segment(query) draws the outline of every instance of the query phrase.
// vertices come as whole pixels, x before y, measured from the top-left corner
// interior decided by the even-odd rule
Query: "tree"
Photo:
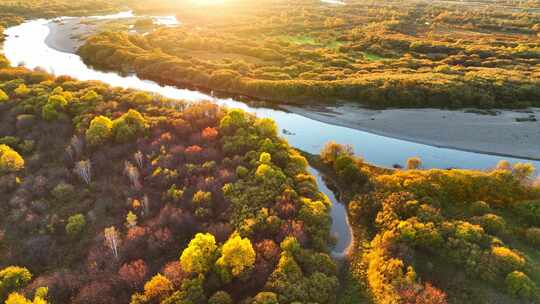
[[[218,137],[218,132],[216,128],[208,127],[202,131],[202,138],[210,142],[214,140]]]
[[[207,234],[198,233],[190,242],[185,250],[181,254],[180,260],[183,270],[187,272],[201,273],[203,274],[209,271],[213,264],[216,256],[217,247],[215,239],[213,235],[206,233]]]
[[[149,93],[143,92],[138,92],[133,95],[132,100],[135,104],[147,104],[152,102],[153,98]]]
[[[422,160],[418,157],[410,157],[412,158],[408,158],[407,161],[406,168],[409,170],[415,170],[419,169],[422,165]]]
[[[82,101],[87,103],[96,102],[100,100],[101,100],[101,96],[93,90],[89,90],[79,99]]]
[[[129,111],[117,119],[113,121],[112,128],[113,136],[116,141],[120,143],[127,142],[133,140],[138,136],[143,134],[148,127],[148,123],[144,117],[136,110],[130,109]]]
[[[89,127],[86,132],[86,139],[89,145],[95,147],[103,144],[109,140],[112,136],[113,123],[108,117],[102,116],[97,116],[92,119]]]
[[[506,276],[505,282],[507,287],[510,294],[526,299],[531,299],[534,295],[536,291],[536,285],[527,275],[522,272],[518,271],[513,271]]]
[[[114,226],[105,229],[104,232],[105,240],[106,244],[112,251],[116,259],[118,259],[119,236],[118,232]]]
[[[12,149],[7,145],[1,144],[0,147],[0,175],[4,174],[9,173],[17,172],[23,169],[25,164],[24,159],[16,151]]]
[[[512,167],[510,163],[506,160],[502,160],[498,162],[496,166],[496,170],[512,171]]]
[[[126,226],[127,228],[131,228],[137,225],[137,219],[138,219],[136,214],[135,214],[131,211],[129,211],[126,217]]]
[[[70,217],[69,218],[65,228],[66,232],[70,238],[74,239],[75,238],[84,230],[86,224],[86,220],[82,214],[77,214]]]
[[[516,179],[520,181],[524,181],[530,177],[532,176],[535,171],[535,166],[531,163],[516,163],[513,167],[513,172]]]
[[[25,97],[29,95],[31,91],[25,84],[20,84],[14,91],[15,94],[19,97]]]
[[[32,302],[22,295],[18,293],[15,292],[10,294],[5,302],[5,304],[32,304]]]
[[[127,283],[133,288],[137,288],[143,283],[148,271],[145,261],[139,259],[128,264],[123,264],[118,273],[121,279]]]
[[[1,88],[0,90],[0,103],[1,103],[9,101],[9,97]]]
[[[260,154],[259,161],[259,162],[263,164],[270,164],[271,162],[271,155],[268,153],[264,152]]]
[[[217,260],[217,265],[226,267],[231,270],[232,274],[235,276],[239,276],[245,269],[250,268],[255,264],[256,254],[254,250],[250,240],[247,238],[242,238],[238,235],[234,235],[226,241],[222,248],[221,253],[221,257]]]
[[[173,286],[171,282],[164,276],[160,274],[157,274],[149,281],[145,284],[144,289],[144,294],[146,298],[150,300],[153,299],[162,299],[173,291]]]
[[[91,171],[91,164],[90,160],[86,160],[86,161],[82,160],[82,161],[77,162],[73,170],[75,174],[77,174],[81,180],[87,184],[90,184],[92,178]]]
[[[229,294],[227,292],[223,291],[217,291],[217,292],[213,294],[210,298],[208,302],[210,304],[233,304],[233,300]]]
[[[255,297],[252,303],[253,304],[279,304],[277,295],[275,293],[271,292],[259,292]]]
[[[333,141],[326,143],[320,153],[321,160],[328,165],[332,165],[339,156],[347,155],[348,156],[353,156],[353,151],[352,146],[346,145],[340,145]]]
[[[58,95],[53,95],[49,96],[48,101],[43,107],[42,110],[42,116],[45,120],[50,121],[58,119],[59,115],[58,111],[61,111],[67,106],[68,102],[65,98],[64,96],[60,95],[56,94]]]
[[[10,293],[22,287],[28,283],[31,279],[32,275],[28,269],[16,266],[10,266],[0,271],[0,302]]]

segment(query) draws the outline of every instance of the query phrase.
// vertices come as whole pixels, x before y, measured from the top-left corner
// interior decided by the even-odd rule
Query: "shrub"
[[[406,164],[406,168],[409,170],[415,170],[421,168],[422,164],[422,160],[418,157],[410,157],[412,158],[408,158]]]
[[[527,275],[522,272],[518,271],[513,271],[506,276],[505,282],[509,293],[515,296],[525,299],[532,299],[536,292],[536,285]]]
[[[525,232],[525,236],[527,240],[531,245],[538,246],[540,247],[540,228],[534,227],[530,227],[532,228],[528,228]]]
[[[104,116],[97,116],[93,118],[87,131],[86,132],[86,140],[90,146],[98,146],[104,143],[110,139],[112,135],[113,122],[108,118]]]
[[[75,238],[80,235],[84,229],[86,225],[86,221],[83,215],[81,214],[77,214],[70,217],[69,216],[68,222],[65,228],[66,232],[70,238],[74,239]]]
[[[208,302],[210,304],[233,304],[233,300],[229,294],[227,292],[223,291],[218,291],[211,296]]]
[[[23,169],[25,164],[24,159],[17,152],[6,145],[0,144],[0,175],[4,174],[9,173],[17,172]]]
[[[0,91],[0,103],[9,101],[9,97],[1,88]]]

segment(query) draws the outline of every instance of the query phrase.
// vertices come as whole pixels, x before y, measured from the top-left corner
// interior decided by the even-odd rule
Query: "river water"
[[[140,79],[136,76],[122,76],[116,73],[97,71],[83,63],[78,55],[58,51],[49,47],[45,42],[50,31],[48,25],[52,20],[39,19],[28,21],[20,25],[9,28],[5,31],[4,54],[13,65],[22,65],[31,69],[40,68],[56,75],[67,75],[82,80],[99,80],[114,86],[137,89],[156,93],[171,98],[193,101],[208,100],[225,106],[243,109],[260,117],[272,118],[276,122],[280,130],[288,130],[282,134],[292,146],[310,153],[317,154],[327,141],[350,144],[366,161],[379,166],[390,167],[395,164],[404,164],[409,157],[416,156],[421,158],[425,168],[459,168],[482,169],[492,168],[498,161],[505,159],[511,162],[531,162],[540,169],[540,162],[519,159],[431,146],[383,136],[313,120],[300,115],[270,108],[256,108],[230,98],[226,99],[218,98],[196,91],[160,85],[154,82]],[[318,172],[311,168],[312,172],[317,178],[320,189],[329,196],[333,203],[332,217],[333,221],[332,232],[338,236],[338,242],[334,249],[336,254],[342,253],[348,246],[351,240],[351,234],[348,226],[345,208],[339,204],[333,194],[324,184]],[[98,19],[133,18],[131,11],[114,15],[90,17]],[[154,17],[155,22],[170,25],[175,24],[174,17],[170,16]]]

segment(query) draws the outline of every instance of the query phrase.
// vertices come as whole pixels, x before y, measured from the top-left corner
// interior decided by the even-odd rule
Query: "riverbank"
[[[523,111],[498,110],[496,115],[485,115],[462,110],[416,109],[397,109],[375,110],[366,109],[354,104],[346,104],[341,106],[283,106],[288,110],[308,118],[331,124],[352,128],[376,134],[439,147],[458,149],[468,151],[515,157],[534,159],[540,159],[540,144],[533,144],[540,142],[540,122],[536,121],[517,122],[516,119],[533,117],[540,118],[540,109],[531,109],[529,114]],[[50,47],[63,52],[74,53],[82,42],[79,37],[86,35],[92,31],[93,26],[80,23],[80,19],[75,18],[48,24],[50,31],[45,42]]]
[[[538,160],[540,156],[540,121],[526,121],[518,122],[519,119],[540,118],[540,108],[513,111],[509,110],[498,110],[486,112],[481,114],[473,110],[407,109],[396,109],[376,110],[366,109],[356,105],[348,104],[341,106],[309,107],[283,106],[289,111],[322,122],[360,130],[376,134],[434,146],[490,154]]]

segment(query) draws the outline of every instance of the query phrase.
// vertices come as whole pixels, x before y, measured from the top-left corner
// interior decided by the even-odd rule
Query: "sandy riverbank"
[[[527,118],[532,115],[540,120],[540,109],[538,108],[521,111],[497,110],[497,116],[469,113],[464,110],[414,109],[398,109],[372,110],[349,104],[337,107],[306,107],[284,106],[287,110],[309,118],[327,123],[361,130],[385,136],[441,147],[477,152],[540,160],[540,121],[516,122],[516,118]]]
[[[75,53],[78,48],[84,43],[84,38],[96,27],[91,24],[81,24],[81,18],[73,18],[71,19],[67,19],[60,21],[50,22],[48,25],[50,31],[45,41],[48,46],[59,51],[69,53]]]

